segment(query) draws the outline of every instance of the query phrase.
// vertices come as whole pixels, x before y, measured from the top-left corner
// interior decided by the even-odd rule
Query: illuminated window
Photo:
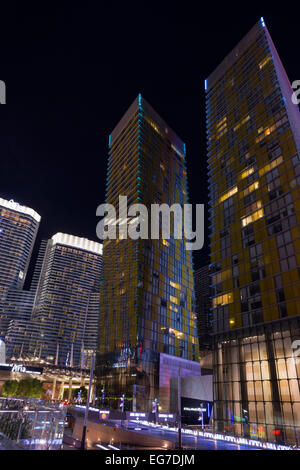
[[[245,196],[249,195],[250,193],[259,188],[259,183],[260,182],[256,181],[247,188],[243,191],[242,195]]]
[[[170,301],[178,305],[179,305],[179,300],[175,297],[171,295],[170,296]]]
[[[243,119],[234,127],[234,131],[236,131],[244,124],[250,120],[250,116],[248,115]]]
[[[233,302],[233,294],[234,293],[230,292],[229,293],[215,297],[213,300],[213,308],[220,306],[226,305]]]
[[[215,127],[216,131],[210,138],[210,140],[215,139],[220,139],[227,131],[227,117],[225,116],[222,120],[217,123]]]
[[[259,68],[261,69],[271,60],[271,56],[268,56],[268,57],[264,59],[264,60],[259,63]]]
[[[222,195],[219,199],[219,203],[223,202],[224,201],[230,197],[238,192],[238,187],[236,186],[234,187],[226,193]]]
[[[225,127],[223,126],[227,125],[227,117],[225,116],[222,120],[217,123],[215,127],[219,132],[220,128]]]
[[[170,285],[173,287],[178,289],[181,290],[181,285],[178,283],[171,281],[170,280]]]
[[[251,167],[249,168],[243,172],[241,173],[240,178],[241,179],[243,179],[249,176],[254,173],[254,167]]]
[[[283,157],[281,156],[279,157],[273,161],[266,165],[262,168],[259,171],[259,175],[261,176],[267,172],[271,170],[283,162]]]
[[[243,218],[242,221],[242,226],[244,227],[253,222],[254,222],[259,219],[263,217],[264,217],[264,213],[263,209],[261,209],[248,216]]]

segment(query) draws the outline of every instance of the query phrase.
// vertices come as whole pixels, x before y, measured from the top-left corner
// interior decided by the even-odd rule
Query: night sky
[[[7,105],[1,107],[0,120],[1,183],[0,196],[34,208],[42,217],[37,243],[59,231],[96,240],[96,207],[103,202],[107,160],[108,136],[139,92],[186,143],[190,199],[192,203],[207,203],[204,80],[257,21],[263,16],[291,81],[300,79],[299,13],[292,4],[285,11],[278,2],[268,7],[262,3],[257,7],[253,2],[225,3],[222,9],[214,2],[166,2],[69,2],[69,7],[50,2],[41,2],[33,7],[32,3],[11,1],[1,5],[0,79],[7,83]],[[194,256],[194,266],[198,267],[208,262],[208,238],[204,248]]]

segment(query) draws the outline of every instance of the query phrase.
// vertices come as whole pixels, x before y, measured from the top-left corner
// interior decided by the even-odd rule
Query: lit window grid
[[[132,387],[136,382],[134,365],[139,362],[146,372],[150,383],[150,395],[156,396],[158,371],[155,361],[150,362],[143,359],[143,353],[147,350],[153,354],[164,352],[185,358],[198,360],[198,343],[195,326],[195,317],[192,313],[193,276],[190,253],[185,252],[182,242],[173,239],[169,240],[133,241],[129,240],[104,241],[104,279],[101,294],[101,308],[104,312],[100,319],[100,339],[99,352],[103,359],[98,371],[99,380],[105,375],[105,383],[115,391],[119,389],[132,395]],[[119,136],[112,142],[110,149],[106,201],[118,207],[118,194],[128,195],[128,206],[134,202],[141,202],[150,207],[150,203],[171,203],[178,202],[183,205],[187,200],[186,170],[182,154],[173,143],[170,150],[169,144],[151,123],[151,119],[140,111],[133,116]],[[132,348],[137,351],[138,357],[133,357],[125,364],[120,360],[121,368],[114,367],[105,372],[105,357],[119,357],[126,348]],[[180,305],[180,294],[186,295],[184,306]],[[105,260],[110,269],[105,271]],[[131,379],[130,366],[134,373]],[[165,305],[160,304],[163,298]],[[120,165],[120,155],[123,161]]]
[[[249,337],[242,338],[240,334],[234,332],[224,340],[216,338],[214,357],[214,394],[217,398],[214,405],[215,413],[218,417],[217,424],[219,432],[230,431],[238,435],[243,434],[245,425],[241,420],[245,415],[242,410],[246,408],[248,417],[247,430],[252,437],[270,441],[277,441],[273,431],[278,429],[282,432],[280,438],[291,444],[300,443],[300,395],[299,391],[300,369],[300,361],[295,361],[291,345],[295,337],[300,335],[300,322],[297,318],[288,320],[283,324],[277,323],[272,326],[256,328]],[[278,381],[273,378],[270,362],[274,363]],[[266,341],[267,336],[270,346],[268,347]]]

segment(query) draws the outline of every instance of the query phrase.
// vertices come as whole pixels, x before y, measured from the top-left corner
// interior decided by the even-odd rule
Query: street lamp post
[[[203,406],[204,406],[202,402],[200,405],[201,409],[200,407],[201,411],[201,426],[203,432],[204,429],[204,421]]]
[[[82,437],[81,446],[81,450],[85,450],[85,443],[86,437],[87,423],[89,410],[89,406],[91,395],[91,391],[92,387],[94,370],[95,358],[95,352],[93,352],[91,364],[90,375],[89,386],[87,400],[85,411],[84,421],[83,426]]]
[[[180,449],[182,448],[182,444],[181,425],[181,372],[179,367],[178,374],[178,416],[178,449]]]
[[[242,409],[244,422],[244,436],[245,438],[247,433],[246,432],[248,421],[248,411],[244,409]]]
[[[152,403],[152,413],[154,413],[155,421],[155,425],[158,421],[158,406],[159,408],[158,400],[156,397]]]
[[[24,415],[22,411],[20,414],[20,423],[18,431],[17,440],[17,442],[18,444],[21,437],[22,429],[23,425],[25,418],[24,420]]]

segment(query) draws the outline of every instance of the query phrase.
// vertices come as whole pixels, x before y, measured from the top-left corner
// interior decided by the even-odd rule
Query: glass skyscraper
[[[214,419],[217,430],[275,441],[300,442],[300,394],[299,390],[300,362],[293,354],[295,341],[300,339],[300,162],[300,118],[298,106],[292,103],[292,89],[263,19],[261,19],[206,80],[208,156],[210,188],[211,234],[211,281],[213,293],[212,302],[214,326]]]
[[[99,289],[102,261],[102,244],[67,234],[58,233],[47,241],[43,241],[40,249],[31,287],[34,294],[34,303],[29,316],[17,318],[10,324],[7,337],[7,344],[9,356],[17,359],[41,361],[59,366],[76,367],[86,367],[90,362],[91,356],[97,345],[97,339],[99,315]],[[30,296],[30,291],[25,294]]]
[[[182,375],[191,375],[194,369],[201,371],[198,363],[199,355],[194,308],[193,277],[191,251],[185,251],[185,240],[173,239],[173,224],[170,239],[108,239],[104,241],[103,260],[103,282],[101,290],[101,309],[97,371],[99,386],[110,400],[111,406],[118,406],[120,395],[125,394],[126,409],[152,411],[152,401],[158,399],[163,410],[168,411],[170,400],[170,378],[177,375],[180,367]],[[127,204],[142,203],[150,210],[150,204],[184,204],[188,201],[185,159],[185,145],[144,99],[139,94],[109,137],[109,160],[108,165],[106,202],[114,205],[118,215],[119,211],[119,195],[128,196]],[[133,219],[127,219],[128,227]]]
[[[32,251],[41,219],[38,213],[30,208],[21,205],[12,200],[9,201],[0,197],[0,336],[5,336],[11,318],[9,305],[11,301],[9,297],[13,296],[13,291],[17,291],[21,290],[24,284]]]
[[[199,347],[201,352],[211,350],[211,341],[212,319],[211,305],[210,290],[210,275],[209,265],[206,265],[194,271],[195,285],[196,308],[197,316],[198,331],[199,341]]]

